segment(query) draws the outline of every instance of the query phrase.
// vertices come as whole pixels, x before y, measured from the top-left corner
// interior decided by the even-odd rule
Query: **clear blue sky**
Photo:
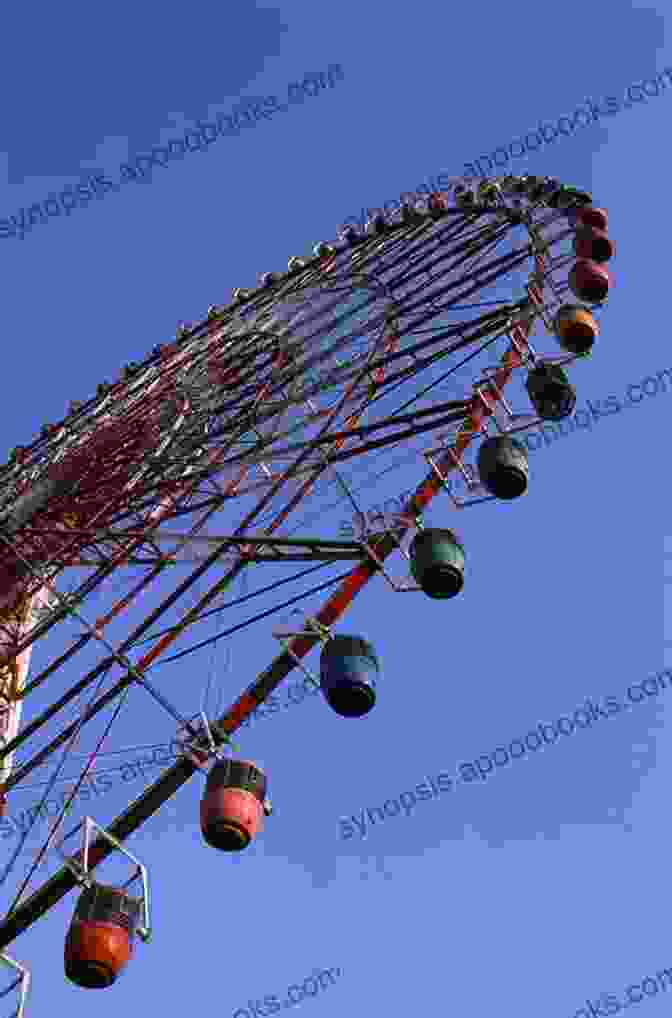
[[[530,455],[532,482],[525,500],[454,513],[447,498],[437,499],[427,520],[457,527],[467,547],[465,591],[451,603],[393,594],[380,579],[358,596],[342,628],[363,633],[375,643],[383,665],[377,708],[365,721],[340,720],[316,697],[237,733],[243,752],[266,767],[275,813],[249,851],[232,859],[203,845],[197,818],[202,779],[196,777],[128,842],[149,867],[156,932],[114,988],[94,994],[65,982],[61,947],[76,898],[68,897],[8,950],[34,974],[28,1015],[134,1014],[243,1016],[248,1004],[301,983],[317,968],[342,970],[334,986],[296,1006],[305,1016],[438,1014],[570,1017],[603,992],[615,994],[672,964],[668,915],[670,740],[666,738],[672,691],[501,769],[485,783],[465,785],[344,840],[339,822],[445,773],[581,706],[624,691],[672,662],[657,643],[669,500],[668,391]],[[533,3],[482,6],[284,3],[281,9],[232,3],[217,10],[199,0],[176,13],[122,2],[102,11],[89,5],[46,8],[29,1],[3,13],[4,150],[0,158],[0,220],[98,172],[112,174],[128,156],[177,136],[199,118],[228,112],[242,98],[285,94],[289,83],[339,62],[345,77],[331,90],[265,122],[72,213],[34,226],[24,239],[1,237],[5,387],[0,409],[1,458],[133,360],[242,286],[335,235],[338,223],[441,174],[460,175],[468,162],[574,110],[589,97],[599,102],[672,66],[672,48],[665,36],[665,6],[570,2],[550,13]],[[609,212],[616,280],[594,356],[572,372],[580,402],[624,396],[628,386],[671,366],[667,315],[670,88],[509,165],[588,188]],[[224,643],[154,671],[153,678],[185,713],[194,713],[213,667],[226,704],[276,655],[270,620],[242,632]],[[171,721],[144,693],[134,690],[114,729],[113,748],[168,741],[175,732]],[[361,501],[366,506],[417,483],[423,470],[413,461],[380,481]],[[144,785],[117,783],[92,812],[108,823]],[[647,1018],[669,1013],[672,988],[640,1004]],[[347,512],[336,506],[320,521],[320,534],[335,534]],[[262,599],[221,617],[229,625],[270,605]],[[25,854],[2,892],[5,909],[30,857]],[[12,793],[11,814],[35,801],[33,788]],[[63,681],[76,682],[83,665],[77,659]],[[4,859],[17,839],[0,841]],[[304,603],[317,610],[324,594]]]

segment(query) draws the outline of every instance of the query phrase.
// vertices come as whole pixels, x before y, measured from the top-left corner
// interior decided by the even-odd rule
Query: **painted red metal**
[[[214,847],[245,848],[263,828],[263,803],[248,790],[221,786],[206,793],[200,804],[200,813],[201,829],[205,840]]]
[[[107,922],[74,920],[71,925],[65,942],[64,955],[64,965],[67,978],[78,985],[87,988],[104,988],[113,984],[126,966],[132,954],[132,943],[128,931],[113,923]]]

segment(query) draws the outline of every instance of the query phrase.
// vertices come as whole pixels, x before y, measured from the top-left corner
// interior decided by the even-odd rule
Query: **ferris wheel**
[[[231,739],[243,721],[297,668],[319,687],[326,705],[344,719],[365,717],[375,706],[382,660],[365,634],[335,630],[355,596],[373,579],[390,591],[449,600],[464,587],[466,549],[455,529],[425,527],[422,515],[434,497],[443,492],[447,509],[518,498],[529,486],[527,454],[520,432],[572,414],[577,398],[566,369],[593,350],[612,279],[606,264],[614,254],[605,210],[595,207],[590,194],[550,178],[509,176],[472,182],[456,177],[447,191],[368,222],[364,232],[348,226],[335,241],[318,243],[310,257],[291,257],[286,272],[266,272],[255,289],[236,289],[229,304],[210,307],[202,322],[180,325],[175,338],[124,367],[118,380],[99,384],[94,396],[71,404],[65,419],[45,426],[32,444],[15,448],[0,472],[0,778],[4,803],[38,766],[53,767],[53,778],[84,733],[93,733],[94,747],[77,765],[83,782],[101,753],[122,736],[121,706],[128,696],[149,695],[175,725],[178,759],[106,829],[87,816],[81,824],[82,848],[70,856],[63,851],[62,828],[75,791],[53,822],[36,859],[59,847],[64,865],[28,898],[25,878],[0,926],[0,952],[75,887],[83,888],[66,938],[65,976],[82,987],[110,987],[129,961],[135,936],[151,937],[146,867],[123,848],[123,841],[198,771],[208,773],[199,817],[204,841],[219,851],[244,851],[272,813],[265,772],[252,761],[242,759]],[[280,653],[217,718],[198,710],[185,718],[151,673],[171,648],[193,655],[222,636],[184,645],[195,625],[214,613],[242,575],[294,578],[324,567],[345,569],[317,588],[307,579],[303,596],[334,587],[319,611],[289,628],[273,628]],[[332,498],[356,511],[360,467],[381,477],[401,453],[417,467],[418,485],[400,513],[349,541],[338,540],[325,503]],[[132,862],[139,893],[95,881],[94,868],[116,851]],[[473,365],[472,383],[459,400],[436,399],[442,382],[467,363]],[[3,960],[20,970],[22,1011],[28,972],[5,953]],[[272,609],[280,579],[259,591]],[[315,647],[321,651],[315,671],[303,661]],[[507,287],[526,272],[525,294],[512,285]],[[39,640],[39,670],[30,661]],[[13,857],[1,877],[12,877]]]

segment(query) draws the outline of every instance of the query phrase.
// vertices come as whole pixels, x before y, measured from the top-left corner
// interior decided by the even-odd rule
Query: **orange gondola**
[[[563,304],[556,313],[553,324],[560,346],[566,351],[579,356],[584,355],[591,350],[599,333],[599,324],[588,308],[578,304]]]
[[[113,984],[126,966],[132,954],[135,931],[140,919],[142,901],[115,887],[94,883],[84,890],[76,907],[65,943],[64,961],[66,978],[84,988],[106,988]]]
[[[215,763],[208,774],[205,791],[200,807],[201,828],[204,839],[210,846],[225,851],[239,851],[245,849],[262,828],[264,815],[270,814],[270,805],[266,797],[266,776],[253,762],[227,759]]]

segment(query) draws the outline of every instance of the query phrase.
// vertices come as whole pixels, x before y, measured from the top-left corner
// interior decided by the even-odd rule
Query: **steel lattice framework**
[[[455,203],[452,187],[417,208],[405,208],[395,219],[373,221],[363,236],[350,231],[333,244],[319,244],[313,258],[291,259],[287,273],[266,275],[256,290],[236,292],[230,305],[211,308],[203,322],[179,328],[177,338],[126,369],[115,384],[101,384],[95,397],[77,405],[0,471],[0,692],[5,706],[0,775],[7,793],[133,686],[144,688],[184,726],[183,753],[107,830],[118,842],[125,840],[210,759],[209,737],[202,722],[180,718],[147,674],[250,565],[350,561],[350,570],[314,617],[319,627],[331,627],[392,554],[404,547],[433,497],[445,489],[448,472],[462,469],[469,447],[492,426],[512,430],[539,423],[535,413],[514,414],[503,394],[513,377],[540,358],[530,339],[536,325],[552,333],[551,316],[567,294],[566,270],[575,257],[565,243],[574,234],[565,214],[542,201],[493,199],[467,207]],[[428,465],[398,524],[364,541],[338,541],[316,531],[293,537],[287,528],[300,510],[318,509],[327,482],[353,496],[340,468],[356,460],[379,462],[403,446]],[[223,745],[320,640],[318,631],[296,637],[210,726],[215,745]],[[0,927],[0,951],[77,885],[75,867],[66,864],[29,898],[13,907]],[[497,351],[499,367],[484,374],[461,401],[432,402],[435,381],[486,349]],[[73,617],[84,628],[28,680],[32,647]],[[116,670],[116,679],[70,722],[63,721],[65,708]],[[48,681],[50,706],[20,726],[22,704]],[[132,566],[141,575],[123,597],[111,596],[109,579]],[[13,754],[51,726],[52,738],[14,769]],[[194,566],[167,597],[160,593],[171,563]],[[113,842],[98,837],[89,848],[90,869],[114,851]],[[514,273],[526,273],[525,295],[519,299],[502,298]],[[210,584],[193,605],[180,613],[186,595],[204,577]],[[78,681],[67,683],[85,648],[98,662],[78,670]],[[86,621],[94,593],[106,599],[104,613]],[[129,630],[121,642],[108,634],[124,618]],[[58,588],[63,575],[80,577],[67,595]],[[500,293],[497,306],[463,303]],[[159,635],[149,633],[156,621],[173,621]],[[146,594],[157,591],[150,611]]]

